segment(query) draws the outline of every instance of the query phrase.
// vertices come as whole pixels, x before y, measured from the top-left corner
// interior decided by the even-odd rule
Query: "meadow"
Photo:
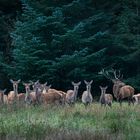
[[[98,103],[94,103],[86,108],[80,103],[78,103],[73,106],[54,106],[50,105],[46,106],[40,106],[32,107],[34,106],[26,107],[19,107],[15,105],[11,106],[0,106],[0,140],[19,140],[17,139],[23,140],[27,139],[32,140],[32,139],[37,140],[83,140],[131,140],[140,140],[140,105],[128,106],[127,102],[123,104],[121,108],[118,103],[113,103],[112,108],[107,107],[103,107]]]

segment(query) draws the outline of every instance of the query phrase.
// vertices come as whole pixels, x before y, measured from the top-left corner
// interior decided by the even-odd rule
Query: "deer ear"
[[[82,81],[78,82],[78,86],[82,83],[80,82]]]
[[[93,80],[91,80],[90,83],[91,85],[93,82]]]
[[[11,78],[10,81],[11,83],[15,83],[14,82]]]
[[[102,86],[99,86],[100,89],[102,89]]]
[[[104,88],[107,89],[109,87],[107,86]]]
[[[38,80],[34,83],[37,84],[39,83],[39,80]]]
[[[85,84],[89,84],[88,83],[85,79],[84,82]]]
[[[20,83],[21,79],[20,79],[16,82]]]
[[[76,85],[74,84],[76,83],[72,82],[71,81],[72,85]]]
[[[51,88],[52,85],[47,86],[50,88]]]
[[[6,89],[4,89],[3,92],[4,93],[8,90]]]
[[[44,85],[45,87],[47,84],[47,82],[45,82]]]

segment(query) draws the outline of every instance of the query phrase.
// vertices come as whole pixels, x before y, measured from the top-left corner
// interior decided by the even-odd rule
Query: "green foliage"
[[[96,1],[88,0],[63,0],[59,1],[55,0],[43,0],[39,1],[33,0],[21,0],[22,13],[17,15],[17,17],[13,26],[13,31],[6,30],[5,32],[3,27],[0,34],[1,46],[4,46],[2,40],[6,38],[4,35],[9,33],[12,40],[12,44],[9,40],[10,47],[9,51],[10,57],[5,56],[1,59],[7,60],[2,62],[2,67],[8,78],[21,79],[24,81],[40,79],[43,82],[47,81],[57,88],[64,89],[68,89],[71,81],[88,80],[93,79],[97,83],[95,86],[95,93],[98,86],[103,83],[104,79],[97,75],[102,68],[110,68],[119,69],[123,72],[125,82],[133,86],[138,90],[140,90],[140,79],[139,75],[140,69],[139,63],[140,45],[139,19],[140,11],[140,4],[138,0],[131,1],[127,0],[119,1],[100,0]],[[4,21],[5,15],[0,20],[2,20],[1,24],[4,28]],[[1,48],[2,53],[5,51]]]

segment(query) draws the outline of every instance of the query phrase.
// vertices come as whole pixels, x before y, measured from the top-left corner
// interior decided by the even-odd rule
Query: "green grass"
[[[32,140],[30,139],[35,139],[42,140],[40,139],[53,140],[94,140],[132,140],[140,140],[140,106],[129,106],[125,102],[121,108],[117,102],[113,104],[112,108],[106,107],[101,107],[100,104],[95,104],[95,103],[86,108],[85,108],[83,104],[77,104],[73,107],[65,106],[49,106],[43,107],[45,106],[30,107],[26,108],[26,107],[19,108],[14,106],[15,107],[0,106],[0,139],[11,140],[19,139],[23,140],[27,139]]]

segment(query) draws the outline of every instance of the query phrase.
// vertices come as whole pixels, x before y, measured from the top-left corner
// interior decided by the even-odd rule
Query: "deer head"
[[[72,84],[74,87],[74,89],[78,90],[81,83],[81,82],[76,83],[72,82]]]
[[[48,91],[51,87],[51,85],[46,86],[48,85],[44,85],[44,88],[45,92],[49,92]]]
[[[89,82],[88,83],[85,79],[84,82],[86,85],[87,91],[90,91],[91,89],[91,85],[93,82],[93,80],[92,80]]]
[[[101,94],[105,94],[106,92],[106,88],[107,90],[108,86],[105,87],[99,86],[101,90]]]
[[[23,83],[23,84],[25,87],[26,93],[29,93],[30,91],[30,86],[33,84],[29,83]]]
[[[13,89],[16,95],[18,94],[18,84],[19,84],[21,80],[13,81],[15,80],[10,79],[10,81],[13,85]]]

